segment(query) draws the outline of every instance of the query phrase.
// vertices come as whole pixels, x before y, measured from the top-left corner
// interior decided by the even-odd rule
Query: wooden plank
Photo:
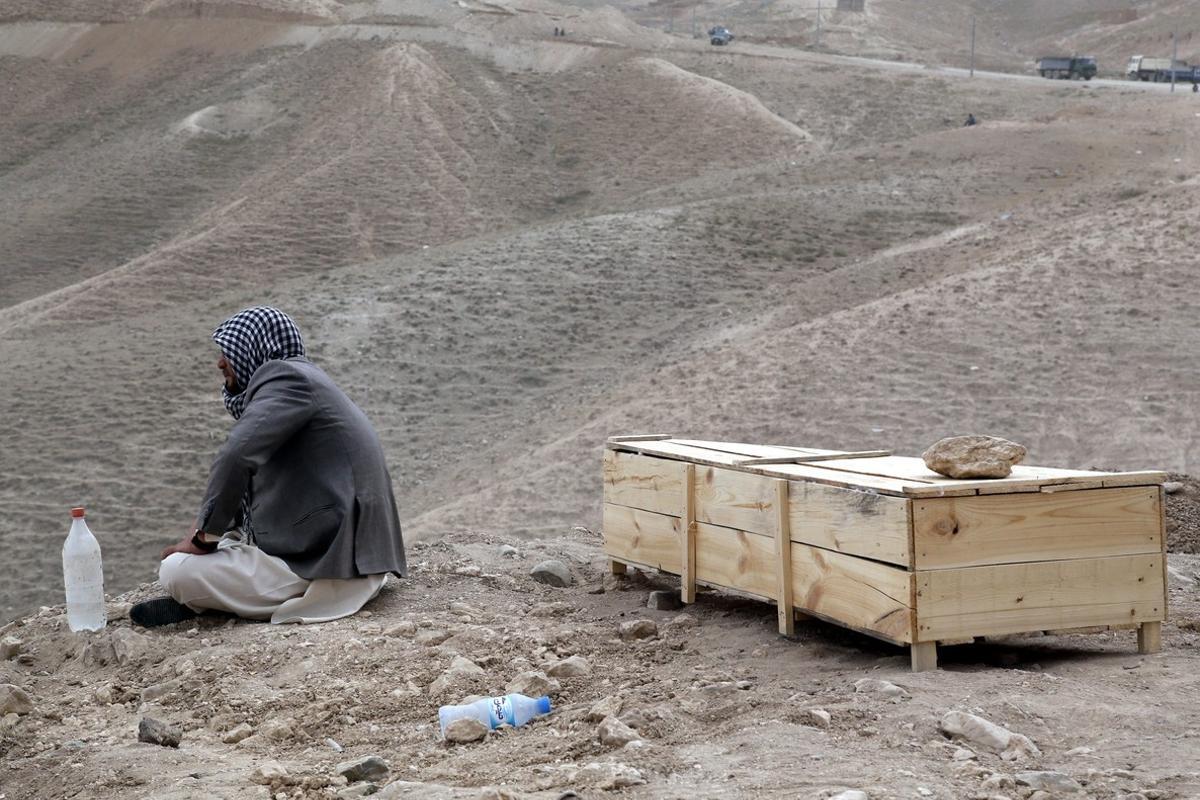
[[[605,444],[607,449],[626,451],[701,464],[720,466],[733,466],[743,456],[681,444],[674,441],[656,441],[614,442],[610,441]]]
[[[665,514],[678,515],[682,503],[685,463],[681,462],[606,449],[603,462],[604,501],[610,503]]]
[[[1158,487],[1131,487],[1111,489],[1092,489],[1061,493],[1039,493],[923,499],[912,500],[915,565],[916,570],[941,569],[981,565],[1060,560],[1162,552]]]
[[[800,454],[815,455],[834,455],[843,451],[814,448],[754,444],[731,442],[721,442],[685,439],[675,439],[675,443],[691,446],[749,457],[761,457],[766,458]]]
[[[909,500],[850,489],[820,485],[802,481],[793,481],[790,489],[789,512],[793,541],[907,567],[911,564],[908,510]]]
[[[937,669],[937,644],[933,642],[921,642],[910,645],[911,668],[913,672],[933,671]]]
[[[615,559],[610,559],[610,567],[612,575],[626,575],[628,565],[625,563]]]
[[[1149,622],[1143,622],[1138,629],[1138,652],[1142,654],[1151,654],[1160,652],[1161,648],[1161,622],[1151,621]]]
[[[690,604],[695,602],[696,590],[696,504],[695,499],[696,465],[686,465],[682,499],[680,524],[681,560],[681,601]]]
[[[892,641],[907,643],[911,641],[912,615],[909,605],[911,573],[894,567],[792,542],[792,587],[794,604],[807,612],[857,629],[870,632]],[[769,598],[776,596],[777,565],[773,537],[701,523],[697,524],[697,577],[700,581]]]
[[[637,435],[626,435],[609,437],[607,441],[616,443],[627,442],[652,441],[662,441],[674,439],[672,435],[654,434],[639,434]]]
[[[1103,480],[1105,487],[1114,487],[1134,485],[1160,485],[1167,480],[1167,473],[1159,471],[1145,471],[1141,472],[1135,472],[1117,473],[1105,476]]]
[[[727,528],[697,521],[696,529],[697,579],[726,588],[743,591],[768,600],[776,596],[776,556],[772,538],[761,534]]]
[[[916,573],[917,635],[921,641],[1064,628],[1152,621],[1163,619],[1162,554],[1154,554],[923,571]]]
[[[612,559],[623,562],[644,565],[663,571],[681,574],[680,518],[606,503],[603,509],[604,552]]]
[[[788,510],[789,481],[775,479],[776,497],[775,507],[776,515],[775,539],[777,562],[777,583],[776,600],[779,631],[782,635],[789,636],[795,635],[792,573],[791,568],[792,562],[791,531]]]
[[[1044,485],[1040,488],[1040,492],[1045,493],[1058,493],[1066,491],[1077,491],[1085,489],[1095,489],[1104,487],[1104,482],[1101,480],[1089,480],[1076,483],[1071,483]]]
[[[776,497],[773,479],[741,471],[701,466],[696,473],[695,496],[695,511],[697,521],[773,536],[775,528],[775,507]]]
[[[763,467],[743,467],[742,469],[756,473],[773,477],[783,477],[845,488],[904,497],[911,491],[926,485],[917,482],[832,470],[823,468],[830,462],[822,462],[820,466],[797,464],[791,464]],[[973,490],[963,490],[962,494],[974,494]]]
[[[938,487],[958,489],[972,489],[981,494],[997,494],[1038,490],[1046,486],[1068,485],[1074,483],[1093,483],[1098,480],[1104,487],[1147,486],[1160,484],[1166,478],[1165,473],[1156,472],[1106,473],[1079,471],[1072,475],[1063,476],[1045,473],[1061,473],[1069,471],[1044,468],[1021,468],[1018,464],[1011,478],[974,481],[950,481],[940,482],[925,488],[913,488],[905,491],[910,496],[936,496]],[[1024,470],[1035,470],[1043,477],[1024,477]]]
[[[891,455],[890,451],[874,450],[868,451],[851,452],[832,454],[818,454],[808,455],[796,453],[796,455],[779,457],[753,458],[745,459],[737,462],[737,466],[763,466],[779,464],[788,464],[811,463],[824,461],[860,458],[872,458]]]
[[[797,606],[822,617],[832,619],[854,629],[878,635],[891,641],[907,643],[912,641],[913,615],[910,605],[912,574],[905,570],[868,560],[805,545],[792,543],[792,564],[794,601]]]
[[[675,441],[659,442],[606,443],[607,450],[635,453],[716,467],[735,468],[747,473],[767,476],[800,479],[819,483],[905,497],[906,490],[922,485],[907,481],[824,469],[818,467],[793,464],[758,467],[737,467],[738,455],[682,445]],[[973,489],[961,493],[974,494]]]

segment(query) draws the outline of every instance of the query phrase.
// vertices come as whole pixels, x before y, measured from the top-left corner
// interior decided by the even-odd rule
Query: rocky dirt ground
[[[126,616],[130,602],[156,594],[148,585],[110,602],[111,623],[102,634],[77,636],[67,632],[61,605],[1,628],[0,707],[0,795],[7,800],[58,798],[325,798],[366,796],[463,799],[592,797],[695,798],[1037,798],[1087,797],[1162,800],[1200,796],[1195,760],[1200,710],[1186,699],[1200,691],[1200,557],[1171,555],[1170,612],[1160,655],[1137,655],[1133,631],[1012,637],[941,648],[942,670],[913,675],[905,651],[827,624],[802,621],[794,638],[779,637],[770,605],[707,591],[682,611],[647,608],[650,592],[675,588],[672,580],[655,574],[609,575],[597,534],[580,527],[568,536],[531,543],[482,533],[413,546],[411,578],[390,583],[364,613],[344,621],[308,627],[255,624],[214,617],[149,631],[132,628]],[[551,716],[473,743],[448,744],[438,735],[438,705],[509,691],[552,696]],[[147,717],[173,726],[181,739],[177,748],[139,741],[138,726]],[[573,583],[559,588],[533,580],[530,568],[549,558],[564,563]],[[1004,731],[978,724],[961,734],[963,714],[981,717]]]

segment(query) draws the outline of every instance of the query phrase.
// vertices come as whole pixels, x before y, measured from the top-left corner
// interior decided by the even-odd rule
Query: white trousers
[[[245,618],[267,620],[273,623],[313,623],[329,621],[354,614],[379,593],[386,581],[386,573],[351,579],[326,579],[306,580],[293,573],[282,559],[267,554],[256,547],[227,538],[222,540],[214,553],[200,555],[174,553],[161,562],[158,580],[166,592],[178,602],[198,612],[210,609],[229,612]]]

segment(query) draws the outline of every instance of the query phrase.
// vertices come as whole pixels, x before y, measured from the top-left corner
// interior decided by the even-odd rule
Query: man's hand
[[[182,553],[194,555],[204,555],[209,552],[195,546],[192,541],[192,535],[188,534],[178,543],[165,548],[160,555],[160,560],[164,560],[173,553]]]

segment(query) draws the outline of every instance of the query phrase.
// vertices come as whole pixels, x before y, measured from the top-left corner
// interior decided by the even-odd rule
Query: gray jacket
[[[267,361],[256,371],[246,388],[247,405],[213,464],[199,517],[198,528],[209,533],[221,533],[234,527],[246,486],[252,487],[251,522],[256,543],[264,552],[282,558],[297,575],[306,579],[348,578],[385,573],[406,574],[406,561],[397,509],[381,443],[365,415],[321,369],[303,357]]]

